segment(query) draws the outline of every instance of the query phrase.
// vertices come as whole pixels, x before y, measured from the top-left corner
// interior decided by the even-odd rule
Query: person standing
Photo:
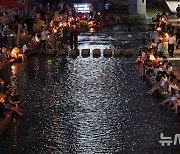
[[[46,43],[47,39],[47,35],[45,27],[43,27],[43,30],[41,34],[41,40],[42,42],[41,49],[44,49],[44,44],[46,49],[47,48]]]
[[[157,47],[158,37],[158,33],[155,28],[152,28],[151,32],[150,33],[150,38],[151,40],[150,41],[154,40]]]
[[[180,48],[180,29],[178,28],[177,27],[176,36],[176,40],[177,44],[176,49],[178,49],[179,52]]]
[[[66,48],[67,48],[68,40],[68,29],[69,28],[65,27],[63,29],[63,47]]]
[[[72,23],[71,27],[70,28],[70,39],[69,40],[70,44],[70,48],[73,49],[77,49],[78,43],[78,32],[75,24]]]
[[[176,9],[177,14],[177,18],[180,19],[180,3]]]
[[[23,55],[25,52],[28,48],[27,46],[28,42],[25,42],[22,48]]]
[[[176,39],[171,32],[168,38],[168,49],[169,57],[173,57],[174,55],[174,46],[176,43]]]

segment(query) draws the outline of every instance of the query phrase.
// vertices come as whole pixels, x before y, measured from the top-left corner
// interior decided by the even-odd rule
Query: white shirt
[[[177,40],[176,39],[173,35],[173,37],[169,37],[168,40],[169,45],[170,44],[175,44],[173,43]]]
[[[45,30],[41,33],[42,39],[43,40],[47,40],[46,35],[46,31]]]
[[[27,49],[28,49],[26,44],[24,44],[22,48],[23,52],[24,54]]]

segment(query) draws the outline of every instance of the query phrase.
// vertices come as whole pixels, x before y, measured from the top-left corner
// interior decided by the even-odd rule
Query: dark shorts
[[[42,43],[46,43],[46,40],[42,40]]]

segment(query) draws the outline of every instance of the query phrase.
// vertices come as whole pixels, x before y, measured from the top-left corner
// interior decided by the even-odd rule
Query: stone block
[[[57,55],[66,56],[68,55],[68,49],[61,49],[57,51]]]
[[[123,50],[121,49],[115,49],[114,54],[114,56],[118,56],[122,55]]]
[[[82,57],[89,57],[90,55],[90,49],[82,49],[81,52]]]
[[[101,54],[101,50],[99,49],[94,49],[93,52],[93,56],[95,57],[99,57]]]
[[[69,56],[79,56],[79,50],[77,49],[73,49],[68,51]]]
[[[126,56],[133,56],[134,54],[134,53],[133,49],[125,49],[127,50],[123,50],[123,55]]]
[[[112,56],[112,49],[104,49],[103,54],[104,52],[104,56]]]

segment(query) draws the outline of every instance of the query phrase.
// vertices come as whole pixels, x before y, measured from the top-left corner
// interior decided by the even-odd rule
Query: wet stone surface
[[[17,93],[25,104],[24,116],[17,119],[6,131],[0,142],[0,151],[3,153],[75,153],[89,154],[98,153],[144,153],[178,153],[180,146],[160,147],[159,140],[160,133],[173,137],[179,130],[179,118],[165,109],[161,108],[158,104],[160,100],[155,97],[145,95],[149,87],[140,78],[138,72],[133,64],[135,57],[106,58],[102,56],[99,58],[93,58],[92,55],[88,58],[77,57],[76,59],[67,57],[65,58],[41,55],[29,58],[25,64],[15,64],[6,72],[6,76],[12,84],[12,90]],[[114,48],[118,47],[127,48],[140,45],[137,40],[141,35],[144,29],[138,25],[133,28],[140,27],[138,31],[132,31],[133,37],[128,40],[126,27],[122,25],[111,28],[106,28],[94,33],[82,33],[79,38],[80,48],[89,48],[91,49],[98,48],[102,49],[111,47]]]

